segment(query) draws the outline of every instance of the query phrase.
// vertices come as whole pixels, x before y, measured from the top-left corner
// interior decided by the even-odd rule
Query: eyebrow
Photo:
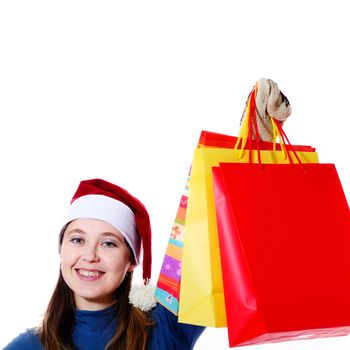
[[[86,232],[78,228],[74,228],[76,229],[73,229],[67,232],[68,235],[75,233],[84,234],[86,234]]]

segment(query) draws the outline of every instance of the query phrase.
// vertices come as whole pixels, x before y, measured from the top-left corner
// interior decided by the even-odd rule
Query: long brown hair
[[[42,345],[48,350],[78,350],[74,344],[72,338],[75,323],[74,314],[74,297],[73,293],[64,280],[60,271],[57,284],[54,291],[39,329],[40,337]],[[148,313],[143,312],[129,303],[128,296],[131,287],[132,277],[132,272],[128,272],[123,281],[116,291],[116,297],[117,307],[116,318],[118,321],[118,326],[115,334],[106,347],[106,350],[122,349],[125,350],[146,350],[149,330],[153,323],[149,317]]]
[[[65,282],[60,269],[59,277],[39,330],[40,338],[42,344],[46,350],[78,350],[71,339],[75,324],[74,309],[75,305],[73,292]],[[105,350],[146,350],[148,338],[149,330],[153,323],[147,312],[144,312],[130,304],[129,299],[129,294],[132,282],[133,271],[125,273],[127,274],[115,293],[115,297],[117,306],[116,309],[117,328],[115,334],[106,346]],[[60,233],[59,245],[61,249],[65,228]],[[128,244],[131,256],[129,257],[133,260],[130,246]]]

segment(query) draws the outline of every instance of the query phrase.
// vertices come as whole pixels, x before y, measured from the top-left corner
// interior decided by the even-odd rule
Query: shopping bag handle
[[[257,83],[250,93],[248,97],[245,113],[242,122],[242,126],[234,148],[235,149],[240,149],[239,158],[241,160],[248,141],[249,148],[248,146],[249,158],[249,163],[252,163],[252,157],[253,141],[254,139],[255,148],[258,152],[258,163],[261,164],[260,144],[257,121],[256,116],[256,103],[255,103],[257,88]],[[254,132],[255,136],[253,139],[253,133]],[[274,136],[273,142],[276,141]]]
[[[245,114],[242,119],[242,124],[239,135],[235,144],[234,149],[240,149],[240,158],[242,158],[244,150],[246,150],[246,146],[248,141],[249,148],[251,151],[254,139],[255,149],[260,150],[260,140],[258,136],[259,135],[256,116],[256,96],[258,88],[258,85],[256,84],[250,93],[248,97],[245,112]],[[273,139],[274,145],[276,141],[276,135]],[[255,136],[253,138],[253,131]]]
[[[271,118],[272,123],[276,128],[276,130],[279,136],[283,141],[281,144],[281,148],[283,143],[284,151],[287,155],[289,159],[290,163],[293,163],[289,150],[286,149],[285,146],[287,143],[289,146],[289,148],[293,153],[295,157],[300,165],[303,165],[295,149],[291,143],[290,142],[285,132],[282,127],[281,123],[277,120],[272,117]]]
[[[236,142],[234,149],[240,149],[239,158],[241,160],[248,141],[249,147],[249,163],[252,163],[252,148],[253,140],[258,154],[258,164],[262,165],[261,158],[261,151],[259,133],[257,118],[256,101],[255,103],[258,87],[257,83],[248,96],[247,104],[244,117],[243,117],[241,130]],[[302,165],[302,163],[293,146],[290,142],[280,122],[271,116],[269,116],[272,124],[273,136],[273,151],[276,151],[276,139],[278,138],[281,149],[284,153],[285,157],[284,159],[288,158],[290,164],[294,164],[290,152],[292,151],[298,163]],[[286,143],[289,146],[287,150]]]

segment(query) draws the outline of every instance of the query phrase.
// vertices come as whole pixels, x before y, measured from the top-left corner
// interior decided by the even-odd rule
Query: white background
[[[241,116],[248,93],[260,77],[270,78],[276,81],[291,103],[294,112],[284,127],[292,143],[317,146],[321,162],[335,163],[348,199],[350,192],[349,135],[349,108],[350,64],[349,39],[350,25],[347,1],[260,1],[88,1],[23,1],[0,1],[0,138],[1,170],[0,174],[1,228],[0,262],[1,272],[0,325],[0,348],[25,328],[34,326],[39,322],[58,275],[57,237],[63,213],[80,180],[95,177],[105,178],[126,188],[144,202],[151,214],[154,239],[154,256],[153,279],[155,283],[195,147],[201,130],[237,135]],[[249,347],[262,350],[313,349],[350,349],[349,336],[319,340],[300,341]],[[226,329],[207,329],[195,349],[228,349]]]

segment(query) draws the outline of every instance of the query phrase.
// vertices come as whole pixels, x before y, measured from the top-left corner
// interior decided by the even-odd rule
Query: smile
[[[99,279],[104,273],[100,271],[92,270],[94,271],[81,269],[76,269],[78,275],[80,279],[92,281]]]

